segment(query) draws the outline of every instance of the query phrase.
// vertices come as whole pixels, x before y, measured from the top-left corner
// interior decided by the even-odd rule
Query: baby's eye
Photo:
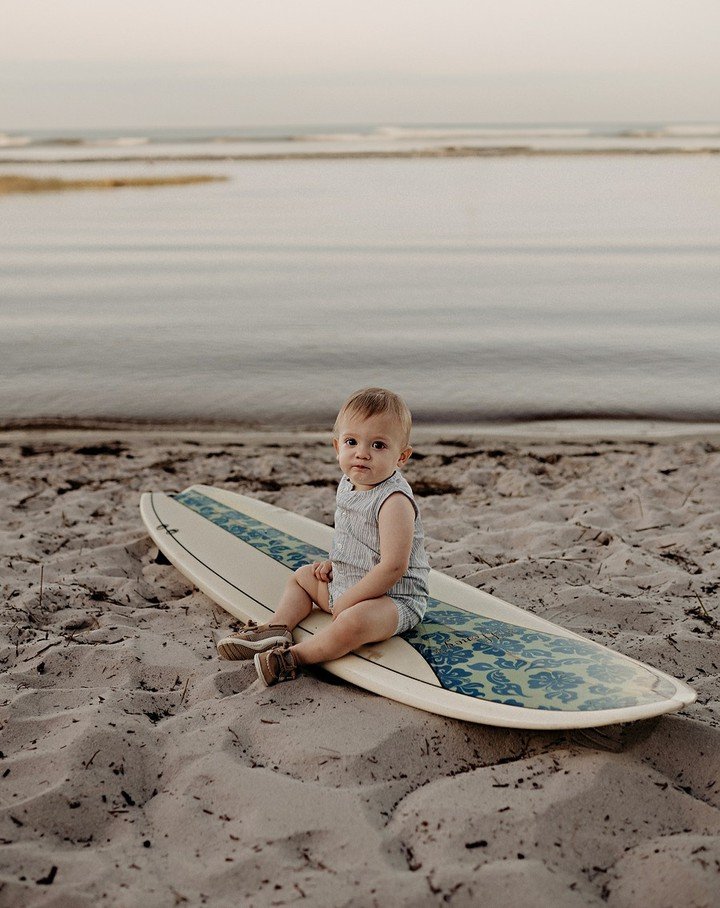
[[[378,450],[382,450],[382,449],[386,448],[386,444],[384,442],[380,441],[377,441],[373,442],[372,447]]]
[[[354,446],[358,443],[357,442],[354,438],[346,438],[345,440],[345,444],[349,446]]]

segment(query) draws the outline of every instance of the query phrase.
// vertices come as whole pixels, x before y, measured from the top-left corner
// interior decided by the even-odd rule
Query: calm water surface
[[[207,172],[229,176],[228,182],[185,187],[0,197],[0,417],[97,416],[254,419],[293,422],[330,417],[343,395],[364,384],[385,384],[405,394],[417,414],[441,420],[558,415],[629,415],[711,419],[720,417],[720,157],[604,157],[95,164],[5,165],[3,171],[82,178]]]

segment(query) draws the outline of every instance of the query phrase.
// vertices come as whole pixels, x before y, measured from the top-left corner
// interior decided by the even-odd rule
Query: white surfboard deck
[[[582,637],[435,570],[429,577],[430,601],[424,621],[405,635],[364,647],[323,667],[338,677],[393,700],[437,714],[468,721],[524,729],[560,729],[592,727],[644,719],[680,709],[696,700],[696,693],[682,681]],[[269,620],[292,571],[303,564],[326,558],[332,538],[332,528],[256,499],[197,484],[176,495],[145,493],[141,499],[141,517],[158,548],[183,575],[235,618],[260,622]],[[317,632],[332,619],[316,608],[294,631],[296,643]]]

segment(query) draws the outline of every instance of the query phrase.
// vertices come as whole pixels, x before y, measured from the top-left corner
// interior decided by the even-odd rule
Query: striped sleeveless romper
[[[380,508],[390,495],[400,491],[409,498],[415,511],[414,532],[408,570],[386,594],[397,604],[398,624],[396,634],[404,633],[421,621],[427,608],[429,564],[424,545],[424,533],[418,508],[410,486],[397,469],[392,476],[368,491],[356,491],[348,478],[344,474],[337,489],[334,537],[329,557],[333,565],[333,576],[329,585],[330,605],[346,591],[364,577],[380,561],[380,542],[378,521]]]

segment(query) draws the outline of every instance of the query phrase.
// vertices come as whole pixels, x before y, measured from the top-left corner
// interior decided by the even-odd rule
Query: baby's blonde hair
[[[397,421],[401,429],[403,441],[403,448],[408,447],[412,422],[412,416],[408,407],[402,399],[395,393],[386,389],[374,387],[357,390],[345,401],[338,414],[333,429],[333,437],[338,437],[342,420],[348,416],[357,416],[366,419],[376,415],[387,414]]]

